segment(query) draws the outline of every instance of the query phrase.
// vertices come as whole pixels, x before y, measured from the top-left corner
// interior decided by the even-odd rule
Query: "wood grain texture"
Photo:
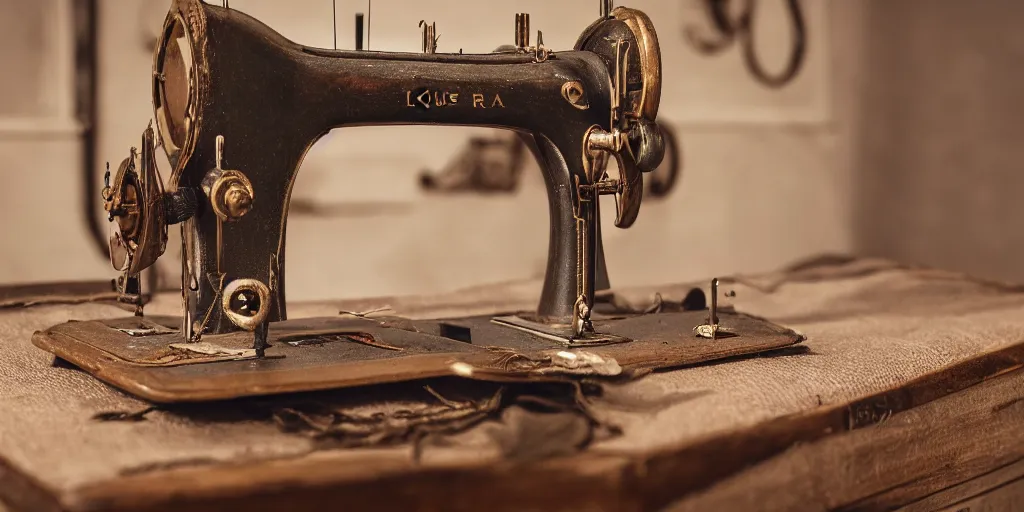
[[[884,416],[875,425],[811,443],[797,445],[775,458],[717,483],[708,490],[676,503],[670,510],[676,512],[699,510],[834,510],[857,511],[889,510],[990,471],[994,468],[1024,459],[1024,371],[1016,370],[965,390],[892,416]]]
[[[676,505],[676,511],[754,509],[820,510],[846,507],[850,510],[883,510],[987,471],[990,463],[1024,458],[1024,400],[1024,344],[918,379],[901,389],[872,396],[852,404],[821,408],[811,413],[789,416],[747,429],[652,453],[615,456],[588,454],[527,465],[491,464],[427,468],[398,464],[381,465],[369,458],[363,465],[327,459],[303,459],[257,464],[176,469],[123,478],[83,489],[64,499],[73,510],[213,510],[231,507],[267,511],[279,506],[316,508],[341,501],[376,510],[475,510],[484,502],[493,510],[656,510],[687,494],[779,454],[785,454],[723,483],[725,490],[715,489]],[[961,443],[963,437],[984,430],[986,443]],[[870,403],[871,419],[860,412]]]
[[[957,510],[964,508],[961,504],[973,502],[981,497],[1007,493],[1015,496],[1018,501],[1018,510],[1024,506],[1024,481],[1024,460],[1020,460],[979,476],[963,483],[926,496],[917,501],[900,508],[898,512],[932,512],[945,507]],[[1001,510],[1016,510],[1010,507],[1005,507]],[[967,504],[968,509],[976,510]],[[992,510],[1000,510],[998,507]]]
[[[1024,479],[1019,479],[1004,485],[937,511],[935,512],[1014,512],[1024,509]]]
[[[1018,369],[1024,360],[1024,296],[1019,289],[978,282],[951,274],[859,261],[837,261],[787,273],[735,281],[737,309],[768,318],[807,334],[806,348],[766,357],[740,358],[657,373],[606,389],[591,405],[597,418],[620,427],[623,435],[598,441],[580,454],[527,463],[510,463],[486,432],[506,426],[500,421],[487,422],[425,449],[417,460],[408,445],[356,450],[321,444],[309,437],[281,430],[269,416],[249,413],[244,402],[210,404],[205,413],[179,409],[157,409],[135,422],[97,421],[97,415],[143,409],[149,405],[112,390],[85,373],[58,364],[28,341],[34,331],[71,319],[98,320],[124,316],[116,307],[96,304],[52,305],[0,312],[0,457],[7,481],[14,475],[36,493],[21,492],[16,510],[58,506],[63,510],[288,509],[517,510],[655,510],[670,505],[733,503],[744,498],[761,509],[797,496],[808,510],[846,507],[869,510],[904,504],[998,468],[1022,444],[1011,429],[1019,415]],[[512,288],[457,293],[447,298],[388,299],[304,306],[310,318],[390,304],[401,316],[427,318],[492,308],[506,310]],[[370,388],[330,393],[330,400],[404,409]],[[636,291],[632,297],[661,293],[664,300],[679,300],[692,286],[677,285]],[[790,480],[762,468],[798,467]],[[926,415],[925,411],[949,409],[950,400],[963,400],[956,412]],[[0,495],[10,501],[14,488],[0,482]],[[290,399],[318,402],[328,397],[302,396]],[[931,451],[940,463],[933,468],[924,457]],[[166,300],[169,312],[180,306]],[[842,481],[834,491],[830,479]]]

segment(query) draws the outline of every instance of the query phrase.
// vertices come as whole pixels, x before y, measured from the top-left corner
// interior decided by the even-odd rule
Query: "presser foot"
[[[434,320],[412,320],[391,316],[374,317],[345,315],[274,322],[269,327],[263,358],[254,349],[252,331],[204,335],[199,343],[187,343],[179,330],[181,318],[153,316],[64,323],[34,334],[33,343],[113,386],[152,402],[165,403],[206,401],[372,385],[440,377],[459,377],[488,381],[517,382],[597,378],[630,379],[654,369],[670,368],[781,349],[803,341],[802,335],[762,319],[731,311],[719,311],[719,318],[736,336],[711,340],[694,335],[693,326],[705,321],[706,310],[613,315],[593,314],[594,333],[573,339],[570,326],[540,324],[521,314]]]

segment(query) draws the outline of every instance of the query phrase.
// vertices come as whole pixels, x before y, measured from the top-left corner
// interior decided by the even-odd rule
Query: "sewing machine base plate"
[[[200,343],[186,344],[179,333],[180,318],[151,317],[65,323],[34,334],[33,344],[75,365],[107,383],[146,400],[159,403],[203,401],[350,387],[449,376],[495,381],[563,380],[584,377],[624,378],[652,369],[671,368],[780,349],[803,341],[802,335],[758,318],[729,311],[719,313],[720,322],[738,335],[716,341],[695,336],[692,329],[706,319],[707,311],[678,312],[620,316],[594,319],[597,332],[624,337],[634,341],[576,348],[491,321],[492,316],[444,320],[411,320],[394,317],[363,318],[349,317],[304,318],[271,324],[267,357],[258,360],[251,348],[253,334],[245,332],[204,336]]]

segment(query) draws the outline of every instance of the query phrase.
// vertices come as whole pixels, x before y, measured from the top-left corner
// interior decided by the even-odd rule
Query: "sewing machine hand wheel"
[[[635,150],[629,139],[629,134],[618,130],[607,132],[595,126],[587,134],[585,138],[588,151],[590,155],[588,162],[593,184],[589,188],[594,196],[614,194],[616,209],[615,225],[620,228],[627,228],[631,226],[639,213],[643,192],[643,181],[641,168],[638,164]],[[610,155],[616,160],[619,171],[619,179],[609,179],[606,174],[606,155]],[[650,142],[646,142],[640,151],[649,151]],[[644,157],[647,162],[651,161],[651,157]]]
[[[659,166],[664,158],[664,142],[661,131],[654,122],[642,119],[633,122],[628,133],[626,142],[620,151],[614,153],[619,169],[618,189],[615,195],[615,200],[617,213],[615,225],[620,228],[629,228],[637,217],[642,200],[644,186],[642,173],[652,172]]]
[[[655,170],[664,158],[664,141],[656,123],[661,93],[661,62],[659,41],[650,19],[640,11],[619,7],[612,11],[609,18],[598,20],[586,30],[577,43],[576,48],[593,52],[601,57],[613,72],[612,116],[608,131],[595,126],[585,136],[586,152],[594,191],[598,194],[614,194],[617,212],[615,224],[622,229],[630,227],[638,215],[643,193],[643,173]],[[619,180],[606,180],[603,159],[596,155],[600,152],[616,158],[619,170]]]
[[[619,169],[618,189],[615,193],[616,215],[615,225],[620,228],[629,228],[638,215],[642,199],[644,186],[642,173],[650,172],[656,169],[664,157],[664,142],[660,131],[655,123],[643,120],[634,123],[621,150],[613,153]]]
[[[628,131],[615,130],[611,132],[607,132],[595,126],[587,133],[585,140],[590,158],[589,162],[595,195],[615,194],[616,216],[615,225],[620,228],[628,228],[633,224],[639,212],[643,194],[643,180],[642,173],[654,171],[664,158],[664,141],[660,130],[655,123],[644,120],[636,120],[629,123]],[[604,159],[598,154],[609,154],[616,159],[619,171],[619,178],[611,181],[605,174]]]
[[[660,166],[665,156],[665,145],[662,131],[655,122],[642,119],[635,122],[629,133],[629,150],[634,157],[637,168],[644,173],[652,172]]]
[[[113,225],[109,243],[111,262],[116,270],[132,275],[136,275],[154,263],[166,248],[167,236],[166,214],[163,202],[163,186],[154,158],[154,133],[150,126],[143,134],[143,148],[140,156],[133,147],[130,156],[122,161],[112,183],[108,169],[105,178],[105,186],[102,192],[105,208]]]

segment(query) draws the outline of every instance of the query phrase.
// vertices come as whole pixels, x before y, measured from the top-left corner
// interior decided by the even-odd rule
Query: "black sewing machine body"
[[[596,303],[597,292],[607,287],[598,220],[600,195],[614,195],[617,227],[628,228],[638,216],[643,187],[642,172],[657,168],[664,151],[656,121],[661,92],[661,56],[654,28],[644,13],[603,3],[602,16],[583,33],[573,51],[553,52],[528,40],[528,15],[517,15],[516,45],[488,55],[436,54],[432,25],[424,29],[424,54],[315,49],[291,42],[245,13],[192,0],[174,0],[155,57],[153,86],[156,127],[144,131],[141,156],[134,149],[104,190],[105,207],[120,229],[110,244],[123,295],[136,305],[136,319],[68,323],[37,334],[34,343],[120,387],[155,401],[201,400],[339,387],[448,375],[497,380],[546,378],[550,374],[610,376],[777,348],[800,341],[800,335],[730,311],[721,312],[735,324],[717,340],[719,316],[713,311],[704,330],[693,331],[704,310],[669,304],[647,311]],[[550,209],[550,241],[546,276],[537,310],[492,316],[415,322],[393,317],[374,319],[348,314],[336,318],[287,320],[284,271],[287,215],[291,189],[305,153],[321,136],[338,127],[399,124],[487,126],[517,131],[538,160],[545,179]],[[168,225],[181,224],[183,319],[143,318],[137,275],[165,251]],[[162,145],[173,167],[165,190],[152,155]],[[607,176],[607,158],[618,160],[618,177]],[[715,345],[694,334],[708,332]]]
[[[315,49],[293,43],[242,12],[184,0],[171,11],[158,55],[154,95],[161,138],[174,166],[170,181],[173,187],[199,189],[216,160],[216,135],[226,139],[225,165],[246,174],[258,196],[245,218],[222,226],[219,241],[216,215],[196,215],[185,233],[188,239],[188,313],[192,319],[204,318],[212,307],[212,315],[202,328],[217,334],[235,329],[215,307],[220,294],[219,274],[225,274],[225,284],[236,278],[257,279],[268,286],[272,304],[270,321],[287,318],[284,296],[285,231],[290,190],[305,152],[325,133],[339,127],[391,124],[471,125],[505,128],[521,132],[540,161],[548,186],[551,211],[551,239],[547,279],[537,315],[568,320],[580,295],[593,299],[597,268],[597,201],[579,200],[579,185],[591,185],[600,179],[584,142],[591,127],[613,130],[613,83],[608,62],[614,67],[616,41],[627,41],[634,49],[642,46],[626,22],[613,19],[596,24],[580,39],[579,50],[551,53],[541,61],[535,53],[519,52],[481,55],[396,53]],[[637,52],[634,65],[625,77],[629,109],[652,120],[656,116],[660,84],[645,83],[643,57]],[[192,49],[192,73],[183,73],[174,42],[184,36]],[[635,186],[621,225],[630,225],[638,212],[642,189]],[[171,82],[186,75],[193,81],[185,94]],[[586,244],[587,270],[581,274],[579,256],[581,243]],[[620,9],[632,20],[649,23],[641,13]],[[586,218],[585,235],[577,237],[578,217]]]

